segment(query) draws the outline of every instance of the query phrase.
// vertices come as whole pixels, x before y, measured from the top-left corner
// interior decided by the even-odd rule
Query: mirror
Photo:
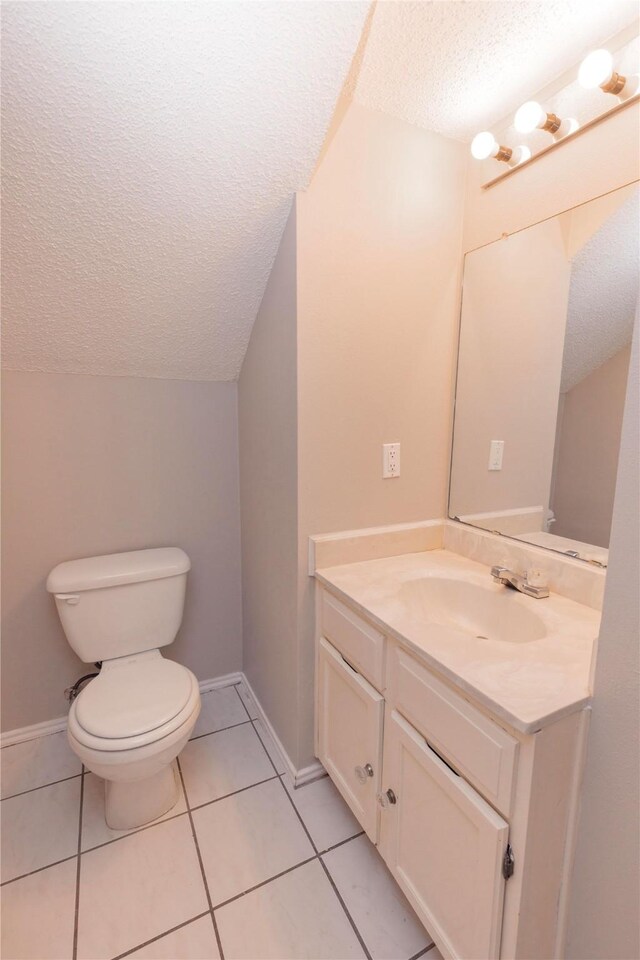
[[[637,308],[639,275],[639,187],[634,183],[468,253],[465,257],[449,504],[450,518],[606,566],[632,333]]]

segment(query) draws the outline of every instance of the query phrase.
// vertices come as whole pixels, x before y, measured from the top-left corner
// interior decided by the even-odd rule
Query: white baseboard
[[[298,769],[294,764],[283,745],[246,676],[242,674],[242,680],[255,704],[260,719],[270,735],[286,769],[290,775],[296,788],[320,778],[326,774],[324,768],[318,760],[302,768]]]
[[[67,716],[8,731],[0,735],[0,748],[42,737],[65,731],[67,727]]]
[[[201,694],[243,682],[255,704],[259,718],[270,735],[286,769],[289,773],[296,788],[313,781],[325,775],[324,767],[318,760],[298,770],[293,763],[266,714],[245,674],[241,672],[234,672],[215,678],[199,681],[199,687]],[[0,748],[65,731],[67,727],[67,716],[8,731],[0,735]]]
[[[231,673],[216,678],[205,680],[199,682],[199,687],[201,694],[208,692],[212,690],[236,684],[240,682],[244,679],[244,675],[240,671]]]

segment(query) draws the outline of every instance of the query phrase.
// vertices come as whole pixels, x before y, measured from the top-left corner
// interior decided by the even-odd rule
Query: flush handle
[[[79,595],[67,594],[55,594],[57,600],[65,601],[69,605],[77,605],[80,599]]]

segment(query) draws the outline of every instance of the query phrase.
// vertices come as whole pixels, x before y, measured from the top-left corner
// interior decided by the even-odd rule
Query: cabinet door
[[[492,960],[499,955],[504,884],[502,862],[508,839],[508,824],[458,775],[431,749],[425,739],[396,712],[392,711],[385,723],[383,790],[393,790],[392,803],[385,797],[380,826],[380,850],[392,872],[445,957],[479,960]]]
[[[319,738],[319,758],[335,784],[372,841],[377,842],[378,806],[376,801],[380,782],[384,701],[381,695],[348,664],[323,637],[319,643],[318,712]]]

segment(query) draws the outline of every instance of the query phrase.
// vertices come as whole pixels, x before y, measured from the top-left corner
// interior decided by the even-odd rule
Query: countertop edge
[[[513,729],[523,735],[531,735],[546,727],[550,726],[558,721],[591,705],[593,698],[590,694],[555,710],[533,721],[528,721],[517,716],[444,665],[416,643],[406,637],[339,587],[319,570],[315,571],[314,578],[333,595],[355,610],[387,636],[393,639],[423,662],[438,675],[453,685],[461,693],[490,712],[496,719],[508,725]]]

